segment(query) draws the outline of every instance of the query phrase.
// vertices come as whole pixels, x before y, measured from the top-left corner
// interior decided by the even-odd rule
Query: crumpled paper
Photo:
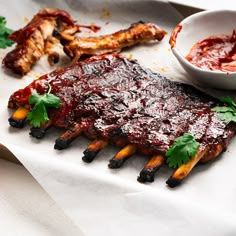
[[[155,182],[151,184],[141,184],[136,181],[137,176],[147,160],[147,157],[136,155],[127,161],[121,169],[113,170],[107,168],[108,160],[114,156],[119,149],[111,146],[102,150],[94,161],[88,165],[81,160],[83,151],[90,142],[82,137],[75,140],[67,150],[59,151],[53,149],[54,141],[63,131],[56,129],[50,130],[44,139],[39,140],[29,137],[29,125],[20,130],[9,127],[7,120],[12,111],[6,109],[9,96],[17,89],[25,86],[33,79],[52,70],[44,56],[29,74],[20,79],[5,69],[1,68],[0,95],[1,126],[0,142],[9,148],[61,208],[85,234],[90,236],[105,235],[130,235],[159,234],[163,236],[168,235],[207,235],[211,236],[236,235],[236,206],[234,202],[236,197],[236,177],[234,156],[236,152],[233,139],[227,151],[216,160],[208,164],[195,167],[191,174],[182,185],[174,189],[170,189],[166,186],[165,182],[172,173],[171,169],[164,167],[157,173]],[[56,7],[66,10],[81,24],[90,24],[95,23],[103,28],[98,34],[110,33],[128,26],[135,21],[144,20],[150,20],[166,30],[168,34],[162,41],[151,45],[141,45],[124,51],[123,54],[129,57],[137,59],[141,64],[174,80],[179,80],[189,83],[194,83],[178,64],[171,51],[168,42],[170,33],[177,23],[181,21],[181,15],[177,12],[165,1],[130,1],[82,1],[45,1],[41,0],[27,1],[20,5],[16,0],[10,2],[0,2],[0,11],[7,19],[9,28],[17,29],[25,25],[25,21],[33,16],[41,7]],[[10,49],[0,51],[1,60]]]

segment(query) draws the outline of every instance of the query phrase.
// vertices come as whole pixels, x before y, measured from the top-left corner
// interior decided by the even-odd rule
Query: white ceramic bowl
[[[170,43],[172,46],[172,50],[174,54],[180,63],[187,72],[191,75],[193,79],[197,80],[200,84],[208,87],[224,89],[236,89],[236,72],[230,72],[212,71],[200,68],[190,63],[185,57],[189,52],[193,45],[202,40],[212,35],[216,35],[225,34],[231,35],[234,29],[236,29],[236,11],[226,10],[210,10],[194,14],[186,18],[181,22],[176,27],[173,31],[170,39]],[[180,30],[177,34],[178,28]]]

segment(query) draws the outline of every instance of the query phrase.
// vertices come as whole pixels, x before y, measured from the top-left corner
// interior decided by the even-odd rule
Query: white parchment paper
[[[236,184],[235,157],[236,149],[234,139],[226,152],[214,162],[194,168],[190,176],[180,187],[173,189],[167,188],[165,182],[173,171],[164,166],[157,174],[155,183],[143,185],[135,180],[147,160],[147,157],[136,155],[125,163],[122,169],[116,170],[111,170],[107,168],[108,161],[119,149],[115,147],[109,147],[103,150],[91,164],[84,163],[81,159],[83,151],[90,142],[82,137],[75,140],[67,150],[57,151],[53,149],[54,141],[63,131],[55,129],[51,130],[43,140],[37,140],[29,137],[29,125],[20,130],[9,127],[7,120],[12,112],[7,109],[7,102],[10,95],[16,90],[25,86],[38,76],[53,70],[48,64],[44,56],[30,73],[21,79],[2,68],[0,72],[0,125],[0,142],[11,150],[41,185],[73,221],[88,236],[107,235],[157,235],[210,235],[214,236],[231,235],[236,235]],[[123,54],[136,59],[143,65],[155,71],[160,72],[175,80],[180,80],[190,83],[190,79],[180,67],[172,54],[168,44],[170,33],[181,17],[170,5],[163,1],[95,1],[81,0],[76,1],[42,0],[10,1],[0,1],[0,14],[7,18],[8,26],[14,29],[22,27],[41,7],[56,7],[66,10],[81,24],[88,24],[95,23],[103,28],[98,34],[110,33],[125,27],[138,20],[149,20],[156,23],[167,31],[168,35],[160,42],[155,44],[138,46],[123,52]],[[0,51],[0,59],[2,59],[9,49]]]
[[[0,159],[0,184],[1,188],[0,197],[0,234],[6,236],[15,236],[13,235],[22,236],[28,235],[41,236],[53,236],[51,235],[63,236],[74,235],[83,236],[83,233],[75,225],[71,219],[66,216],[62,210],[50,197],[32,176],[27,172],[23,166],[19,165]]]

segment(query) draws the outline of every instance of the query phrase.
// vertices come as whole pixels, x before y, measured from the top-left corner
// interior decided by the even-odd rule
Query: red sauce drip
[[[85,25],[76,25],[78,28],[78,32],[80,32],[80,28],[86,28],[96,33],[97,32],[102,29],[100,28],[102,27],[95,25],[91,24],[93,25],[87,25],[89,26]]]
[[[180,24],[176,26],[173,31],[170,38],[169,43],[171,46],[172,49],[174,47],[176,43],[176,39],[178,35],[178,34],[182,29],[182,24],[181,26]]]
[[[201,68],[206,69],[213,71],[217,70],[227,72],[236,72],[236,33],[235,29],[231,35],[217,35],[211,36],[201,41],[196,43],[192,48],[189,53],[186,57],[187,60],[196,66]]]

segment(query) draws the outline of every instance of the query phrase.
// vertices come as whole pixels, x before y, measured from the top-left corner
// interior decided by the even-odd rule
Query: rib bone
[[[165,159],[166,158],[162,155],[156,155],[152,157],[147,163],[140,173],[140,176],[138,177],[138,181],[142,183],[147,182],[153,182],[154,180],[154,176],[155,174],[164,163]]]
[[[83,161],[84,161],[88,163],[92,162],[93,160],[100,151],[107,146],[108,143],[109,142],[102,139],[96,139],[98,140],[94,140],[87,148],[84,152],[84,156],[82,157]]]
[[[121,150],[111,159],[109,164],[108,166],[113,169],[120,168],[126,160],[136,152],[136,148],[135,145],[131,144],[130,144],[126,146]]]
[[[76,124],[72,126],[64,133],[58,138],[56,139],[55,143],[54,148],[60,150],[67,148],[72,141],[76,138],[82,133],[82,129],[80,124]]]
[[[187,177],[187,176],[195,165],[208,153],[210,147],[209,146],[203,149],[204,150],[199,149],[199,150],[195,156],[196,157],[191,158],[188,162],[188,163],[181,165],[173,174],[167,181],[166,183],[167,183],[169,187],[175,187],[180,184],[183,179]]]
[[[10,125],[13,127],[18,128],[23,128],[26,118],[29,112],[29,110],[24,107],[19,107],[12,115],[8,120]]]
[[[52,121],[50,120],[45,123],[47,124],[42,125],[39,127],[32,127],[30,131],[30,135],[33,137],[38,138],[36,139],[41,139],[45,136],[47,131],[49,130],[52,125]]]

